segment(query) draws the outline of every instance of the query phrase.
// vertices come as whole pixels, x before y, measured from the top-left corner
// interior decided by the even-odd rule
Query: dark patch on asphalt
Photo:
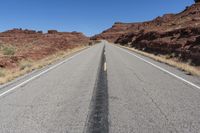
[[[101,60],[98,71],[98,76],[95,85],[91,103],[90,105],[90,109],[86,126],[84,132],[89,133],[108,133],[109,131],[108,112],[108,95],[107,76],[107,71],[104,71],[104,63],[106,62],[105,51],[105,45],[102,52]]]

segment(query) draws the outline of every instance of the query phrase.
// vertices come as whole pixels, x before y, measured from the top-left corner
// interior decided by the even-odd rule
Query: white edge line
[[[0,98],[1,97],[18,88],[19,87],[20,87],[37,78],[38,77],[39,77],[44,74],[52,70],[53,69],[54,69],[59,66],[65,63],[79,55],[85,51],[86,50],[82,51],[81,52],[74,55],[59,63],[54,65],[54,66],[51,67],[45,70],[38,74],[19,84],[4,92],[0,94]]]
[[[198,89],[200,89],[200,86],[197,85],[179,76],[178,76],[171,72],[161,67],[146,60],[141,57],[137,56],[136,54],[132,53],[127,50],[121,48],[117,46],[112,45],[115,47],[125,52],[130,54],[143,61],[151,65],[164,72],[167,73],[172,76],[190,85],[197,88]]]

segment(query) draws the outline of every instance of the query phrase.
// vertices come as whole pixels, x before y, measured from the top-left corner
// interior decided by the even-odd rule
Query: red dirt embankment
[[[48,33],[43,34],[42,31],[25,30],[19,29],[15,29],[11,30],[0,33],[0,67],[3,68],[10,68],[17,67],[18,63],[22,60],[39,60],[49,56],[55,54],[56,52],[63,51],[74,48],[78,46],[85,45],[89,43],[90,39],[82,34],[83,33],[75,32],[58,32],[55,30],[49,30]]]
[[[92,37],[93,40],[103,39],[123,45],[128,45],[145,51],[154,53],[159,54],[170,54],[173,56],[185,61],[189,61],[195,65],[200,65],[200,3],[198,3],[186,8],[183,12],[176,14],[167,14],[161,17],[157,17],[157,18],[151,21],[140,23],[116,23],[111,28],[96,36]]]

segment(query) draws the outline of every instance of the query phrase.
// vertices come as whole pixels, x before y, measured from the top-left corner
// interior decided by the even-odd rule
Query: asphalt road
[[[106,41],[101,43],[85,50],[76,55],[57,64],[51,66],[37,73],[29,75],[21,80],[15,82],[0,89],[0,133],[82,133],[84,132],[121,133],[200,133],[200,77],[186,75],[185,73],[177,69],[137,54],[109,44]]]
[[[115,133],[184,133],[200,133],[200,90],[165,72],[164,72],[142,60],[123,50],[109,45],[107,45],[106,51],[108,75],[109,105],[110,132]],[[145,57],[135,54],[143,59],[161,67],[175,74],[191,81],[193,81],[197,84],[199,84],[200,80],[199,78],[192,77],[187,76],[183,73],[174,68],[168,66],[154,61]]]

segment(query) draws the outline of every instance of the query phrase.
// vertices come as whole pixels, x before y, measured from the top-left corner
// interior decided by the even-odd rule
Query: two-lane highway
[[[155,61],[145,57],[120,48],[103,41],[103,42],[83,51],[55,67],[53,67],[41,74],[35,75],[30,81],[30,76],[22,81],[14,85],[8,86],[0,91],[0,133],[80,133],[84,132],[121,133],[174,133],[178,132],[183,133],[196,133],[200,132],[200,88],[200,78],[186,75],[177,69]]]

